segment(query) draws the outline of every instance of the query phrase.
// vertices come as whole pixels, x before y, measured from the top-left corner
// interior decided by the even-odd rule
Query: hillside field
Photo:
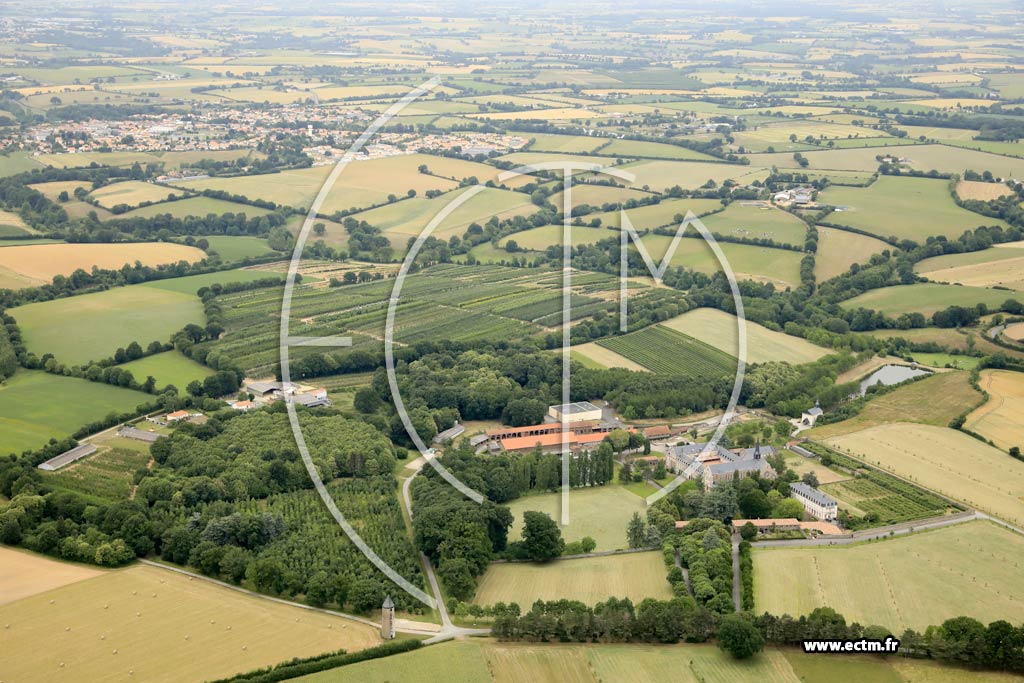
[[[134,264],[137,260],[144,265],[153,266],[183,261],[196,262],[206,258],[205,253],[196,248],[180,244],[153,243],[90,244],[39,244],[23,246],[10,246],[0,250],[0,270],[8,270],[25,278],[29,286],[49,284],[55,275],[69,276],[78,268],[89,272],[94,266],[102,269],[118,269],[127,264]]]
[[[578,600],[591,605],[610,596],[627,597],[637,603],[648,597],[667,599],[672,597],[671,587],[666,579],[667,570],[660,552],[651,551],[580,559],[557,560],[543,564],[525,562],[492,564],[480,579],[474,602],[481,605],[490,605],[500,602],[516,602],[522,606],[531,605],[537,600]]]
[[[213,370],[186,357],[176,350],[172,350],[149,356],[120,365],[122,369],[131,371],[136,380],[141,383],[145,381],[148,376],[153,376],[157,381],[157,387],[162,388],[168,384],[173,384],[182,396],[185,392],[185,387],[193,380],[202,381],[205,377],[215,374]]]
[[[903,423],[894,423],[871,427],[825,440],[829,445],[882,469],[911,480],[922,486],[1017,525],[1024,523],[1024,462],[1012,458],[1005,453],[963,433],[943,427]]]
[[[847,272],[853,263],[867,263],[872,255],[890,248],[889,244],[877,239],[856,233],[818,225],[818,247],[815,256],[815,277],[820,283]]]
[[[965,427],[996,443],[999,448],[1006,449],[1016,446],[1024,448],[1024,374],[1001,370],[986,370],[981,373],[979,384],[990,396],[989,401],[968,416]]]
[[[995,311],[1008,299],[1021,296],[1009,291],[935,283],[918,283],[920,284],[891,286],[871,290],[854,298],[843,301],[840,305],[845,309],[867,308],[878,311],[888,316],[896,317],[903,313],[918,312],[927,316],[953,305],[971,307],[982,302]]]
[[[153,397],[143,393],[101,383],[49,374],[42,371],[20,370],[0,386],[0,454],[16,453],[43,446],[52,438],[66,437],[85,425],[103,418],[111,412],[117,413],[132,412],[138,405],[150,402]]]
[[[136,565],[60,587],[0,606],[0,621],[10,626],[4,630],[4,646],[19,653],[19,657],[2,657],[0,671],[3,680],[46,680],[113,681],[200,682],[277,663],[293,657],[304,657],[344,648],[354,652],[380,643],[377,630],[359,623],[261,599],[155,567]],[[53,646],[39,647],[41,641],[48,641]]]
[[[828,354],[829,350],[815,345],[803,339],[771,330],[753,322],[745,321],[747,341],[747,363],[761,363],[771,361],[781,361],[797,364],[810,362]],[[662,325],[697,339],[735,357],[738,353],[738,333],[737,318],[733,315],[713,308],[699,308],[663,322]]]
[[[647,368],[652,371],[660,374],[684,376],[696,379],[712,379],[735,373],[736,358],[710,345],[663,325],[653,325],[632,333],[598,340],[597,344]]]
[[[885,626],[899,633],[906,628],[919,630],[958,615],[972,616],[987,622],[1002,618],[1018,624],[1024,617],[1024,589],[1018,579],[1020,558],[1024,556],[1024,537],[990,522],[978,521],[958,524],[883,541],[835,547],[785,548],[754,548],[755,612],[767,611],[773,614],[805,615],[817,607],[830,606],[851,621]]]

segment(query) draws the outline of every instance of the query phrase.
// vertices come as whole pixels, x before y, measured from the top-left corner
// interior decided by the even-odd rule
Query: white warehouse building
[[[549,406],[548,411],[548,416],[556,422],[572,423],[586,421],[600,421],[602,418],[602,412],[601,408],[588,401],[571,403],[559,405]]]

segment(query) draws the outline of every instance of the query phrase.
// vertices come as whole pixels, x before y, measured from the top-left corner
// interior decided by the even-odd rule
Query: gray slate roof
[[[838,504],[837,501],[827,494],[819,490],[801,482],[795,482],[790,485],[790,492],[822,506],[833,506]]]

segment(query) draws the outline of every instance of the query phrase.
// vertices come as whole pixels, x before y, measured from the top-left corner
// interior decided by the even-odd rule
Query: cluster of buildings
[[[666,466],[669,471],[685,475],[687,479],[700,480],[707,491],[720,483],[732,481],[736,478],[744,478],[756,475],[766,479],[773,479],[778,475],[766,458],[776,453],[774,447],[757,445],[752,448],[729,450],[717,444],[713,446],[707,443],[693,443],[666,448]]]
[[[774,202],[778,204],[799,206],[811,204],[813,200],[813,188],[803,187],[797,187],[775,193],[773,197]]]
[[[286,400],[292,403],[310,408],[332,405],[326,389],[292,382],[264,381],[247,381],[242,389],[252,397],[248,400],[235,401],[230,404],[233,409],[246,412],[282,400]]]
[[[504,427],[493,429],[471,439],[469,443],[477,448],[477,453],[530,453],[539,447],[543,453],[577,453],[583,450],[594,448],[612,431],[626,428],[623,423],[611,416],[606,419],[605,412],[602,408],[588,401],[549,406],[544,423],[519,427]]]

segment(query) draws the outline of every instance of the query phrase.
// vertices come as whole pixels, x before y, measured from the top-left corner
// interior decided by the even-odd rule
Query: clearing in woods
[[[986,370],[981,373],[979,384],[989,395],[988,402],[970,414],[967,419],[965,427],[993,441],[999,448],[1024,447],[1024,374],[1002,370]]]
[[[1024,463],[989,445],[964,433],[947,428],[920,424],[894,423],[872,427],[826,440],[829,445],[877,467],[912,481],[926,488],[1017,525],[1024,525]]]
[[[201,381],[206,377],[215,374],[212,369],[188,358],[176,350],[173,350],[152,355],[120,365],[121,369],[130,371],[140,384],[146,381],[147,376],[152,376],[156,379],[158,388],[162,388],[169,384],[173,384],[178,390],[178,394],[184,394],[186,386],[194,380]]]
[[[541,564],[526,562],[509,562],[492,564],[480,580],[474,603],[482,605],[492,605],[498,602],[516,602],[521,605],[531,605],[537,600],[578,600],[590,606],[611,596],[628,597],[636,604],[647,598],[668,599],[672,597],[671,588],[666,579],[667,569],[661,552],[652,551],[577,559],[559,560]],[[625,526],[628,517],[623,519],[623,537]]]
[[[909,627],[918,630],[956,616],[967,615],[986,621],[1005,619],[1018,624],[1024,617],[1024,588],[1019,580],[1024,554],[1024,537],[991,522],[977,521],[945,527],[887,540],[848,546],[796,548],[757,548],[753,549],[756,613],[805,615],[817,607],[832,607],[849,621],[884,626],[898,633]]]
[[[645,505],[643,499],[631,493],[621,486],[613,484],[579,488],[570,491],[570,503],[573,512],[569,526],[561,528],[565,542],[577,541],[588,535],[597,542],[596,550],[600,551],[627,548],[626,525],[634,512],[645,513]],[[526,496],[510,501],[508,505],[514,517],[513,525],[508,534],[508,541],[522,540],[523,512],[536,511],[546,513],[553,519],[559,519],[561,493],[545,493]]]
[[[197,262],[207,257],[201,249],[180,244],[160,242],[153,243],[87,244],[41,244],[22,246],[11,246],[0,250],[0,269],[7,269],[25,278],[34,286],[50,283],[55,275],[70,275],[78,268],[89,272],[94,266],[102,269],[118,269],[127,264],[133,264],[138,261],[147,266],[174,263],[181,261]]]
[[[19,652],[19,656],[0,658],[0,676],[5,680],[45,680],[58,674],[65,680],[90,681],[136,680],[197,683],[274,664],[296,657],[306,657],[343,648],[354,652],[380,643],[378,631],[367,625],[258,598],[160,568],[136,565],[42,593],[0,607],[0,621],[11,626],[4,630],[4,650]],[[39,647],[42,642],[54,643],[52,647]]]
[[[759,363],[773,361],[783,361],[795,364],[807,363],[826,355],[829,351],[803,339],[774,331],[747,320],[745,324],[747,339],[747,363]],[[734,315],[713,308],[699,308],[663,322],[664,326],[690,336],[733,356],[738,356],[738,321]]]

